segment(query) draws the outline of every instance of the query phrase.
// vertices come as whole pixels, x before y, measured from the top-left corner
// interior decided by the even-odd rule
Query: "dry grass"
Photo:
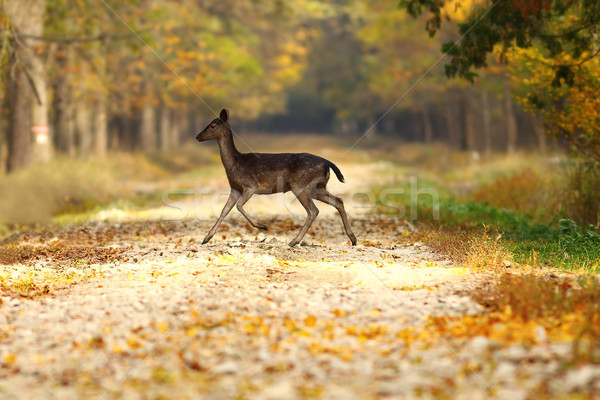
[[[596,276],[586,275],[575,278],[560,278],[555,275],[541,275],[531,274],[503,274],[496,285],[484,288],[477,292],[471,293],[472,297],[486,307],[489,312],[504,313],[508,310],[513,317],[527,325],[531,320],[543,327],[553,336],[572,341],[573,345],[572,361],[576,363],[587,362],[600,362],[600,292],[600,282]]]
[[[15,225],[24,225],[49,222],[53,216],[68,213],[82,213],[101,206],[124,199],[136,197],[148,197],[149,193],[141,193],[139,187],[155,187],[160,195],[160,187],[169,185],[177,176],[198,168],[215,163],[210,149],[198,149],[188,146],[169,153],[156,153],[147,155],[135,154],[114,154],[105,159],[76,159],[58,158],[47,164],[38,164],[9,175],[0,176],[0,192],[4,195],[0,196],[0,224]],[[156,193],[154,197],[161,198]]]
[[[552,181],[548,175],[541,175],[529,167],[514,174],[506,176],[501,175],[489,183],[481,185],[471,196],[471,199],[478,202],[487,202],[494,207],[509,209],[518,212],[528,213],[532,215],[540,214],[542,212],[547,215],[555,215],[559,210],[559,200],[556,195],[556,181]]]
[[[419,226],[419,231],[412,234],[407,238],[407,242],[422,242],[431,248],[436,252],[444,254],[464,266],[477,269],[486,268],[497,268],[511,262],[512,256],[500,242],[501,237],[497,234],[492,234],[488,231],[465,230],[457,227],[445,228],[429,225]]]

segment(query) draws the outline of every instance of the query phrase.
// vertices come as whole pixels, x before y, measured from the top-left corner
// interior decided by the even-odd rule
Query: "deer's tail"
[[[328,166],[333,170],[339,181],[343,183],[345,182],[344,177],[339,169],[336,165],[329,161],[328,162]]]

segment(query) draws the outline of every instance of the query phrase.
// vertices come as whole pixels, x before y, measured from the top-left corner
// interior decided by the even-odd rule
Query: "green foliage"
[[[515,262],[537,266],[549,266],[570,269],[584,269],[590,271],[600,271],[600,236],[596,227],[592,225],[581,226],[569,219],[561,219],[554,223],[539,223],[530,215],[489,206],[489,204],[472,202],[460,203],[451,200],[443,202],[440,208],[440,220],[436,222],[447,229],[466,229],[486,236],[489,229],[501,235],[500,246],[510,253]]]
[[[504,52],[510,47],[528,48],[538,42],[552,57],[567,51],[575,58],[588,51],[593,51],[595,47],[594,32],[600,24],[600,3],[592,0],[521,0],[509,1],[495,0],[492,4],[480,3],[472,7],[466,20],[458,23],[458,31],[462,38],[460,42],[450,41],[443,46],[443,51],[452,57],[446,67],[447,76],[459,76],[472,81],[476,75],[473,69],[487,66],[486,59],[496,45],[502,46]],[[441,16],[447,0],[402,0],[399,5],[405,8],[414,17],[431,12],[425,29],[432,35],[441,29]],[[555,66],[555,79],[572,83],[572,66],[564,63]]]

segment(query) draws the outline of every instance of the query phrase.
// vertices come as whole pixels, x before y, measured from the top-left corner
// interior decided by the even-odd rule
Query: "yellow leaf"
[[[356,336],[358,331],[357,327],[355,326],[347,326],[346,328],[346,332],[349,336],[350,335]]]
[[[127,344],[133,349],[138,348],[142,346],[140,342],[135,336],[131,335],[130,335],[127,340]]]
[[[188,328],[186,331],[186,335],[189,336],[194,336],[197,332],[198,331],[194,328]]]
[[[168,329],[168,325],[166,322],[162,321],[161,321],[157,323],[157,328],[160,333],[165,333]]]
[[[346,313],[345,312],[340,310],[337,308],[336,308],[331,312],[338,317],[345,317],[346,315]]]
[[[288,318],[285,318],[284,321],[284,326],[290,331],[292,331],[296,329],[296,323],[292,320]]]
[[[17,358],[15,354],[13,353],[7,353],[9,354],[5,355],[4,360],[6,364],[11,364],[15,362]]]
[[[250,323],[249,323],[245,325],[244,328],[245,331],[250,334],[254,334],[256,332],[256,328],[254,324]]]
[[[316,324],[316,317],[312,315],[308,316],[309,317],[304,318],[304,322],[305,326],[310,327],[314,327]]]
[[[266,324],[261,324],[259,328],[260,333],[264,336],[268,336],[270,332],[270,326]]]

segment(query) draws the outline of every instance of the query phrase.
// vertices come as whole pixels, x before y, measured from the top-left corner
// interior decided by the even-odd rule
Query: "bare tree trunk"
[[[160,118],[160,146],[161,150],[165,151],[171,149],[173,146],[173,133],[171,123],[171,115],[170,111],[167,107],[163,105],[161,109]]]
[[[190,122],[190,118],[189,113],[185,112],[179,116],[178,121],[178,145],[187,142],[187,140],[195,136],[196,132],[194,132],[191,128]]]
[[[452,93],[449,97],[448,103],[446,106],[446,110],[445,114],[446,120],[448,140],[450,147],[456,150],[462,149],[461,130],[459,124],[459,119],[457,116],[457,108],[455,105],[456,96]]]
[[[88,105],[81,101],[78,101],[76,105],[76,111],[75,122],[79,148],[79,154],[83,156],[88,156],[92,154],[93,146],[93,131],[92,116]]]
[[[60,81],[54,91],[55,100],[54,107],[54,114],[56,118],[54,122],[54,131],[56,142],[56,147],[59,152],[72,156],[75,156],[75,132],[74,111],[72,103],[69,101],[67,91],[61,89],[66,85],[64,81]]]
[[[19,63],[13,65],[13,72],[8,87],[10,92],[8,97],[10,114],[8,128],[8,151],[7,170],[11,172],[27,165],[32,158],[43,161],[48,160],[51,156],[51,143],[48,122],[48,109],[46,83],[43,64],[39,57],[34,51],[26,38],[21,37],[16,51]],[[38,36],[42,34],[46,4],[46,0],[5,0],[4,4],[7,17],[17,35],[34,35]],[[35,134],[35,145],[32,141],[32,130]]]
[[[512,100],[510,94],[509,78],[507,76],[504,80],[504,110],[506,121],[507,150],[507,154],[512,154],[515,152],[517,139],[517,130],[516,119]]]
[[[105,157],[108,149],[108,120],[107,116],[108,104],[108,95],[106,87],[107,73],[107,49],[110,45],[106,40],[102,40],[94,45],[95,63],[97,72],[98,84],[99,88],[95,91],[94,116],[94,124],[93,150],[95,155],[101,157]]]
[[[107,101],[106,94],[102,92],[97,100],[95,104],[94,119],[94,134],[93,138],[94,146],[94,154],[100,157],[105,157],[107,153],[108,143],[107,111]]]
[[[421,111],[422,118],[423,124],[424,140],[426,144],[432,143],[433,139],[433,131],[431,123],[431,117],[428,106],[424,106]]]
[[[31,88],[24,70],[17,66],[13,78],[8,81],[8,98],[9,110],[8,133],[7,137],[8,145],[7,172],[13,172],[28,165],[30,160],[31,152],[31,92]]]
[[[176,148],[180,146],[181,142],[181,133],[182,135],[181,128],[181,115],[175,112],[176,111],[171,111],[171,127],[172,133],[171,138],[172,142],[171,147]]]
[[[150,101],[146,101],[143,107],[142,112],[142,118],[140,128],[140,133],[141,147],[143,151],[152,151],[156,150],[157,146],[156,118],[156,111],[154,105]]]
[[[491,121],[491,116],[489,100],[489,93],[485,89],[482,93],[482,118],[483,126],[484,146],[485,154],[488,159],[491,155],[492,148],[492,144]]]
[[[473,113],[473,108],[468,96],[467,97],[467,93],[462,93],[459,100],[461,120],[462,124],[462,128],[461,149],[471,151],[475,150],[475,133]]]
[[[545,155],[547,152],[547,146],[546,135],[542,119],[540,114],[538,110],[535,115],[532,115],[532,123],[535,134],[537,138],[538,144],[538,149],[540,153]]]
[[[53,152],[51,134],[49,127],[47,85],[43,61],[32,52],[30,62],[31,68],[28,70],[37,95],[33,97],[32,112],[32,131],[34,134],[34,139],[32,151],[32,161],[48,162],[52,158]]]
[[[368,141],[373,141],[378,135],[377,130],[377,126],[376,121],[378,120],[374,117],[372,117],[368,119],[367,125],[365,133],[365,139]]]

